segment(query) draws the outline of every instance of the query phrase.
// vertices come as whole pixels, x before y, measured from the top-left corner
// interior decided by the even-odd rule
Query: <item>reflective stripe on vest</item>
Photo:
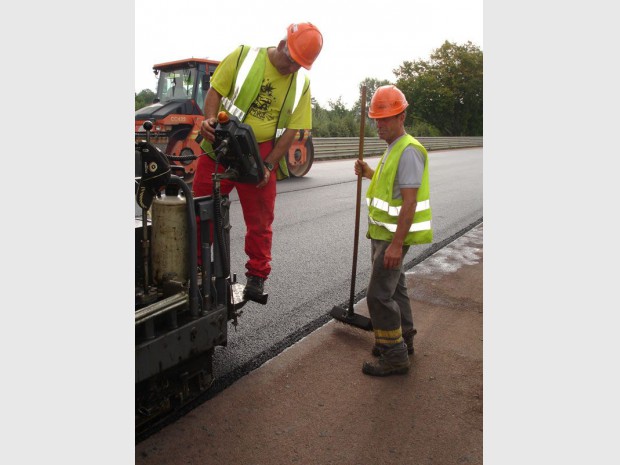
[[[431,220],[418,223],[412,223],[411,227],[409,228],[409,232],[423,231],[432,229],[431,224]],[[397,229],[397,224],[385,223],[376,221],[369,217],[369,222],[371,223],[385,228],[392,233],[395,233]]]
[[[304,90],[306,77],[305,72],[299,70],[296,74],[295,96],[294,97],[293,105],[291,109],[291,114],[294,113],[299,103]],[[287,128],[283,127],[284,128],[278,128],[276,132],[276,140],[285,132]]]
[[[249,50],[238,71],[234,88],[230,98],[226,97],[222,97],[222,106],[231,114],[243,121],[245,117],[246,112],[239,108],[234,104],[240,94],[241,89],[247,78],[253,65],[259,54],[261,48],[254,47]]]
[[[368,198],[366,200],[368,206],[372,206],[388,213],[390,216],[397,217],[399,216],[401,210],[401,206],[390,206],[387,202],[377,198],[372,199]],[[419,202],[417,203],[415,212],[419,212],[430,209],[430,200]]]
[[[245,112],[244,112],[233,104],[232,101],[225,97],[223,97],[222,100],[222,106],[231,114],[236,117],[241,121],[245,118]]]

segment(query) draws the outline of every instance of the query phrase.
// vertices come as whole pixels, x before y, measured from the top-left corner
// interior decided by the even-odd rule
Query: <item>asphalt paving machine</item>
[[[136,215],[135,234],[135,405],[136,433],[148,428],[208,390],[214,380],[212,360],[215,346],[226,346],[228,322],[236,325],[246,300],[243,293],[244,285],[236,281],[236,275],[230,271],[229,198],[220,194],[220,182],[224,179],[256,184],[263,179],[264,169],[253,130],[234,117],[222,112],[218,117],[213,146],[218,160],[226,169],[213,175],[214,192],[210,196],[194,197],[183,177],[183,168],[175,166],[166,154],[148,139],[153,122],[144,121],[146,139],[135,142],[136,158],[135,197],[141,213]],[[266,305],[268,295],[264,294],[256,301]]]

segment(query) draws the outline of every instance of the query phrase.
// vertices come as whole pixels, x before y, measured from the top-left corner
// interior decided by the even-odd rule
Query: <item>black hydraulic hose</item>
[[[189,242],[188,254],[190,271],[190,277],[189,300],[190,312],[193,317],[198,317],[200,308],[199,303],[199,296],[197,272],[197,235],[196,216],[192,193],[188,186],[182,179],[172,174],[169,183],[178,185],[182,190],[186,199]]]
[[[220,181],[214,178],[213,189],[214,208],[215,220],[215,231],[217,238],[219,250],[222,257],[223,273],[225,278],[229,276],[229,267],[230,267],[226,245],[224,242],[222,217],[221,208],[221,198],[219,185]],[[217,163],[216,168],[214,177],[217,176]]]
[[[148,236],[148,218],[146,209],[142,209],[142,252],[144,276],[143,281],[143,285],[144,295],[147,296],[149,291],[149,266],[150,246],[150,242]]]
[[[167,159],[170,161],[178,161],[182,162],[185,161],[192,161],[198,158],[196,155],[184,155],[178,156],[170,155],[166,154]]]
[[[215,153],[217,151],[213,151],[209,152],[204,152],[198,155],[191,154],[187,155],[181,155],[177,156],[175,155],[165,154],[166,157],[169,162],[179,161],[180,162],[189,161],[193,161],[204,155],[208,155],[212,153]]]

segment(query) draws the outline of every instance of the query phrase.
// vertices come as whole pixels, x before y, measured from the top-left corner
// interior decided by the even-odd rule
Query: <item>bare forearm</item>
[[[220,103],[222,96],[212,88],[210,88],[207,93],[206,98],[205,96],[204,111],[205,119],[201,122],[200,133],[204,138],[210,142],[214,142],[215,138],[215,128],[217,121],[216,116],[219,109]]]
[[[205,100],[204,109],[204,114],[206,119],[216,118],[219,109],[222,96],[216,91],[212,88],[210,88],[207,93]]]

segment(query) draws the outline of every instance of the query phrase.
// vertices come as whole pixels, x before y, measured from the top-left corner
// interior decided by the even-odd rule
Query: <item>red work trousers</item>
[[[248,257],[246,265],[246,275],[251,275],[266,279],[271,271],[272,224],[274,219],[274,213],[276,193],[276,174],[274,169],[267,185],[259,189],[253,184],[236,182],[229,180],[222,180],[220,184],[220,195],[227,195],[236,187],[246,225],[245,252]],[[213,184],[212,175],[215,170],[215,161],[205,154],[199,158],[193,184],[193,192],[195,197],[213,195]],[[260,156],[264,160],[274,147],[273,140],[258,144]],[[224,167],[220,164],[217,172],[224,172]],[[198,241],[198,253],[200,258],[200,240]],[[200,230],[197,235],[200,239]]]

